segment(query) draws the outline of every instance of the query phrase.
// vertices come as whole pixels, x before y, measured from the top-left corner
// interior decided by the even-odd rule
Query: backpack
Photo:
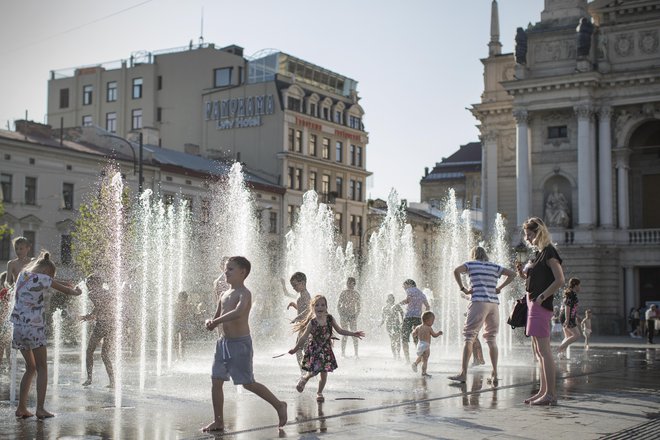
[[[527,321],[527,310],[526,297],[522,297],[522,298],[516,301],[508,319],[507,320],[507,324],[511,326],[513,330],[514,329],[520,327],[526,327]]]

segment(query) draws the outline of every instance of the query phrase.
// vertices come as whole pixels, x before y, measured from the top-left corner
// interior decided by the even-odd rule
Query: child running
[[[380,325],[385,324],[388,335],[390,339],[392,354],[395,359],[399,359],[401,350],[401,326],[403,319],[403,310],[399,304],[395,304],[395,298],[393,294],[389,294],[387,297],[386,304],[382,309],[382,317]]]
[[[7,272],[2,272],[0,275],[0,367],[2,367],[3,356],[7,351],[7,363],[9,367],[11,333],[11,325],[9,320],[9,316],[11,301],[11,297],[9,292],[9,288],[5,286]]]
[[[430,311],[425,311],[422,315],[422,324],[417,326],[413,331],[413,335],[418,339],[417,350],[417,359],[412,364],[412,368],[414,372],[417,372],[419,363],[422,363],[422,369],[421,373],[422,377],[429,378],[432,376],[427,373],[428,359],[430,355],[431,336],[436,338],[444,333],[441,331],[435,332],[432,327],[435,319],[434,313]]]
[[[37,374],[37,397],[36,416],[41,420],[55,415],[45,410],[44,406],[48,380],[45,323],[44,293],[51,287],[65,294],[76,296],[83,292],[78,288],[73,289],[54,280],[56,268],[51,260],[49,252],[42,252],[38,258],[27,265],[17,277],[15,289],[16,300],[11,317],[11,321],[14,325],[12,345],[14,349],[19,349],[25,360],[26,367],[20,386],[19,402],[15,415],[20,418],[27,418],[36,415],[27,410],[28,395],[34,375]]]
[[[94,353],[98,345],[102,340],[101,357],[106,369],[109,380],[109,384],[106,388],[114,388],[114,373],[111,356],[114,352],[115,332],[114,298],[109,291],[103,288],[103,282],[101,277],[97,275],[90,275],[86,281],[89,293],[89,297],[94,307],[92,312],[86,315],[80,316],[80,321],[95,321],[94,327],[88,342],[86,350],[86,364],[87,380],[81,385],[86,387],[92,384]]]
[[[214,421],[201,429],[206,432],[224,432],[224,401],[223,384],[231,378],[235,385],[240,385],[270,403],[277,412],[279,421],[278,425],[280,429],[287,423],[287,406],[286,402],[278,400],[267,387],[255,381],[253,373],[253,351],[249,325],[249,315],[252,303],[252,294],[244,285],[244,281],[251,271],[251,263],[245,257],[235,256],[227,259],[224,270],[226,282],[231,287],[219,296],[216,312],[213,319],[207,319],[204,326],[210,331],[222,324],[223,335],[217,342],[214,362],[212,369],[212,399],[214,415]]]
[[[297,316],[291,321],[295,325],[304,319],[308,315],[310,306],[311,296],[307,289],[306,285],[307,279],[305,274],[301,272],[295,272],[290,279],[290,283],[293,288],[298,294],[296,302],[290,302],[287,306],[286,310],[293,308],[298,312]],[[296,354],[298,363],[302,371],[302,366],[303,356],[301,350]],[[304,329],[299,330],[298,338],[300,338]],[[285,294],[287,294],[284,282],[282,285]]]
[[[336,359],[332,349],[332,328],[340,335],[364,338],[364,331],[351,332],[340,327],[332,316],[327,313],[327,299],[321,295],[316,295],[312,300],[310,309],[306,317],[294,325],[294,331],[303,331],[296,344],[288,353],[293,355],[304,346],[304,354],[301,368],[307,373],[300,378],[296,387],[297,392],[302,393],[308,380],[316,375],[320,374],[317,396],[317,402],[324,402],[323,392],[327,379],[327,373],[333,371],[337,368]]]

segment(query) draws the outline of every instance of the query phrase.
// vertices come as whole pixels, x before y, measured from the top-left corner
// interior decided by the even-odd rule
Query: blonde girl
[[[82,293],[79,288],[73,289],[54,280],[56,269],[48,252],[42,251],[41,255],[26,266],[17,277],[15,287],[15,303],[11,316],[11,320],[14,325],[12,347],[20,350],[25,360],[26,368],[21,381],[18,406],[15,415],[20,418],[26,418],[34,416],[27,408],[27,403],[33,377],[37,374],[37,396],[36,417],[41,419],[55,416],[44,409],[44,405],[48,379],[45,322],[44,293],[51,287],[65,294],[77,296]]]
[[[568,287],[564,290],[563,303],[564,320],[563,324],[564,338],[557,350],[559,359],[565,358],[565,353],[568,346],[580,338],[580,333],[578,325],[578,317],[577,313],[579,300],[577,295],[581,289],[581,281],[577,278],[569,278]]]
[[[301,367],[305,372],[298,382],[296,388],[297,392],[303,392],[307,381],[315,375],[320,374],[317,396],[317,402],[324,402],[323,390],[327,380],[327,373],[337,369],[336,359],[332,349],[332,330],[334,329],[338,334],[360,338],[364,337],[364,331],[351,332],[340,327],[332,316],[328,314],[327,299],[321,295],[316,295],[311,302],[310,309],[306,317],[294,325],[293,331],[302,333],[294,347],[288,352],[293,355],[304,346],[304,350]]]

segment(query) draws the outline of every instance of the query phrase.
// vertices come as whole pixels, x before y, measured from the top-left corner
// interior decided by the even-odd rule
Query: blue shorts
[[[234,385],[241,385],[255,383],[253,372],[253,350],[251,336],[247,335],[239,338],[228,338],[222,337],[217,341],[214,361],[212,369],[212,379],[228,381],[232,378]]]

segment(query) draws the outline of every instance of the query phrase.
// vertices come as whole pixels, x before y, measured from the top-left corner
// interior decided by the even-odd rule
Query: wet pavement
[[[256,348],[255,377],[288,404],[289,422],[282,431],[278,430],[276,413],[268,404],[249,392],[230,384],[225,385],[225,438],[245,440],[278,438],[319,439],[533,439],[660,438],[660,358],[657,346],[626,338],[609,338],[597,342],[586,352],[579,343],[573,346],[569,359],[558,361],[558,405],[553,407],[531,407],[522,403],[537,387],[537,371],[528,346],[516,346],[507,354],[501,354],[498,386],[489,385],[490,365],[471,368],[465,385],[451,383],[446,376],[458,373],[458,350],[433,346],[429,368],[432,378],[422,379],[405,362],[392,360],[383,350],[367,343],[361,344],[361,359],[338,357],[339,369],[329,374],[324,403],[316,403],[316,379],[311,379],[302,395],[295,391],[298,372],[293,355],[275,359],[270,356],[286,351],[284,347]],[[97,350],[94,385],[85,389],[81,385],[78,350],[65,349],[59,371],[59,384],[49,383],[46,408],[56,413],[56,417],[44,421],[14,419],[15,404],[9,403],[9,381],[6,369],[0,373],[0,439],[202,439],[215,437],[199,430],[212,420],[209,374],[214,345],[208,342],[198,345],[195,354],[158,377],[151,371],[144,391],[139,390],[135,360],[124,366],[122,407],[116,409],[114,392],[105,388],[107,379]],[[34,409],[35,390],[33,384],[30,409]],[[19,373],[23,363],[19,358]]]

